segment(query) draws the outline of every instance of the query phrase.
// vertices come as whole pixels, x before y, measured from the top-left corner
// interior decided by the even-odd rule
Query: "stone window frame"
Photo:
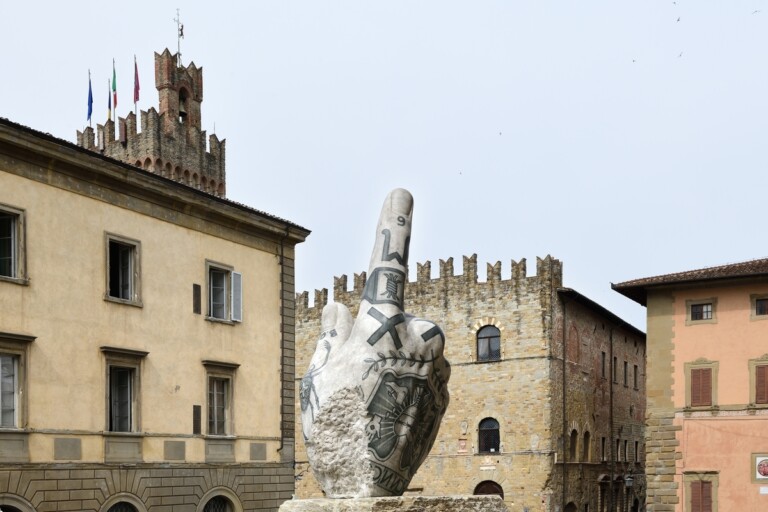
[[[764,408],[768,408],[768,402],[764,403],[757,403],[757,366],[768,366],[768,354],[764,354],[762,357],[748,360],[749,376],[749,387],[750,391],[749,406],[751,408],[756,408],[760,409]]]
[[[205,389],[206,395],[205,402],[206,406],[205,411],[205,436],[215,438],[235,437],[235,409],[234,405],[235,387],[235,380],[236,372],[240,365],[236,363],[208,360],[203,360],[202,363],[205,368]],[[210,384],[212,379],[223,380],[227,382],[225,413],[224,433],[210,433],[211,412],[210,393]]]
[[[758,315],[757,312],[757,300],[768,300],[768,293],[764,293],[762,294],[750,294],[750,321],[759,321],[768,320],[768,314]]]
[[[0,281],[10,282],[23,285],[29,285],[29,278],[27,274],[27,266],[26,225],[26,210],[2,203],[0,203],[0,212],[11,215],[15,217],[14,230],[13,258],[14,268],[11,276],[0,275]]]
[[[685,494],[684,512],[693,512],[691,500],[692,498],[691,485],[693,482],[704,481],[712,483],[712,512],[718,512],[718,498],[719,476],[719,472],[715,471],[689,471],[683,473],[683,482]]]
[[[0,431],[4,432],[25,430],[27,426],[28,414],[28,385],[29,351],[30,345],[37,337],[28,335],[4,332],[0,332],[0,353],[11,355],[17,359],[17,373],[16,380],[17,388],[15,392],[16,404],[15,421],[13,426],[0,427]]]
[[[113,233],[105,232],[104,236],[105,240],[105,287],[104,300],[111,302],[139,307],[143,307],[142,298],[141,259],[141,241]],[[129,294],[130,298],[124,298],[117,296],[111,294],[110,286],[111,268],[110,264],[111,258],[111,244],[114,243],[131,248],[130,259],[131,266],[130,273],[131,278]]]
[[[709,297],[711,298],[691,299],[686,300],[686,318],[685,325],[688,326],[704,324],[714,324],[718,323],[717,316],[717,297]],[[692,306],[701,305],[705,305],[710,303],[711,307],[711,318],[707,319],[695,320],[692,319],[691,314]]]
[[[107,346],[103,346],[99,348],[104,355],[105,369],[105,433],[111,435],[118,434],[135,434],[141,432],[141,370],[143,361],[149,353],[145,351]],[[110,377],[112,368],[126,368],[131,370],[131,423],[129,431],[122,431],[112,430],[111,425],[112,414]]]
[[[685,410],[704,410],[719,409],[718,396],[718,385],[719,361],[711,361],[702,358],[692,362],[688,362],[684,363],[685,382]],[[692,406],[692,387],[691,372],[695,369],[704,369],[708,368],[712,370],[711,381],[711,405],[701,406]]]

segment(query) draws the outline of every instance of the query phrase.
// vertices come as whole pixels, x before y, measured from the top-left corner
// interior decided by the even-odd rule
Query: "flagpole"
[[[134,103],[135,115],[138,121],[137,99],[138,85],[138,77],[137,64],[136,55],[134,54],[135,73],[134,80]]]

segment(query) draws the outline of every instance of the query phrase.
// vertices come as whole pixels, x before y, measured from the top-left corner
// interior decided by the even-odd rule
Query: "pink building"
[[[614,290],[647,307],[647,373],[646,444],[647,511],[716,512],[765,510],[768,506],[768,258],[721,266],[633,280],[613,285]]]

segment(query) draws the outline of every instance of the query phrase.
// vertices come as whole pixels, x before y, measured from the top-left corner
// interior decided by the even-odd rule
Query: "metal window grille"
[[[121,502],[114,505],[109,508],[108,512],[136,512],[136,508],[130,504],[125,502]]]
[[[500,330],[494,326],[485,326],[478,331],[477,338],[477,349],[478,353],[477,357],[478,361],[500,360]]]
[[[480,422],[479,429],[479,451],[482,453],[498,452],[500,447],[499,423],[495,420],[491,418],[486,418]]]
[[[231,510],[229,502],[226,498],[219,496],[213,498],[206,504],[204,508],[204,512],[230,512]]]

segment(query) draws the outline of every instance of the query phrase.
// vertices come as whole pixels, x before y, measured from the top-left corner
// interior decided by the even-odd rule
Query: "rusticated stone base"
[[[281,512],[509,512],[501,497],[494,495],[482,496],[424,496],[330,499],[316,499],[290,500],[283,503],[279,510]]]

